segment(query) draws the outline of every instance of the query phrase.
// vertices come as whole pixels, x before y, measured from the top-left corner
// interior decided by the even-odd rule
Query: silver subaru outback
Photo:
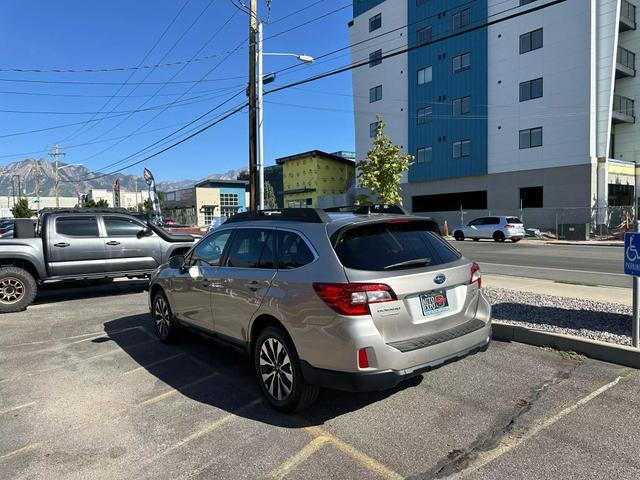
[[[283,209],[279,211],[249,212],[238,214],[200,240],[185,257],[174,257],[151,277],[150,307],[161,341],[174,342],[183,328],[202,331],[243,348],[252,355],[259,383],[268,401],[280,411],[299,410],[314,402],[320,387],[354,391],[382,390],[449,361],[487,349],[491,336],[491,306],[481,289],[481,275],[478,265],[467,259],[440,237],[437,224],[429,219],[407,215],[330,213],[315,209]]]

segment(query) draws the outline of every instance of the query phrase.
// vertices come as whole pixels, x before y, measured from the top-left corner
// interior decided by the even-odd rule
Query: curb
[[[544,241],[545,244],[552,245],[559,245],[582,246],[586,246],[609,247],[624,247],[624,243],[620,243],[604,242],[600,243],[592,242],[581,242],[559,241]]]
[[[492,338],[499,341],[518,342],[541,347],[549,347],[559,350],[577,352],[590,358],[634,368],[640,369],[640,349],[593,340],[575,336],[501,323],[493,321],[493,327]]]

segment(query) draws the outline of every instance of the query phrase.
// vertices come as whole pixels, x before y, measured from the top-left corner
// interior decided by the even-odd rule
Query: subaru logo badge
[[[446,276],[443,274],[439,274],[434,277],[434,282],[437,284],[443,284],[446,280]]]

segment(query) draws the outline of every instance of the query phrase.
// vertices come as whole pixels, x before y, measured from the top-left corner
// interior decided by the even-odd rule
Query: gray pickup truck
[[[0,313],[21,311],[34,301],[38,286],[48,281],[71,280],[97,280],[124,277],[132,278],[147,277],[160,265],[167,262],[171,256],[185,254],[197,239],[192,235],[179,235],[168,232],[150,222],[145,223],[122,210],[110,209],[52,209],[42,211],[37,226],[31,221],[16,221],[13,238],[0,239]]]

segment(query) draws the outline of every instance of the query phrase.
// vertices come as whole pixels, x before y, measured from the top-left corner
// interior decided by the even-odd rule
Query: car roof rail
[[[350,206],[341,206],[328,208],[324,209],[325,212],[338,213],[352,213],[358,215],[385,214],[404,215],[408,215],[408,212],[401,206],[397,204],[370,204],[372,205]]]
[[[327,223],[331,222],[331,218],[322,209],[308,208],[285,208],[281,209],[256,210],[237,213],[229,218],[225,223],[235,223],[245,221],[255,221],[266,220],[287,221],[313,223]]]
[[[73,208],[63,208],[47,207],[40,210],[40,214],[67,213],[111,213],[126,214],[130,215],[130,214],[134,213],[124,208],[87,208],[83,207]]]

